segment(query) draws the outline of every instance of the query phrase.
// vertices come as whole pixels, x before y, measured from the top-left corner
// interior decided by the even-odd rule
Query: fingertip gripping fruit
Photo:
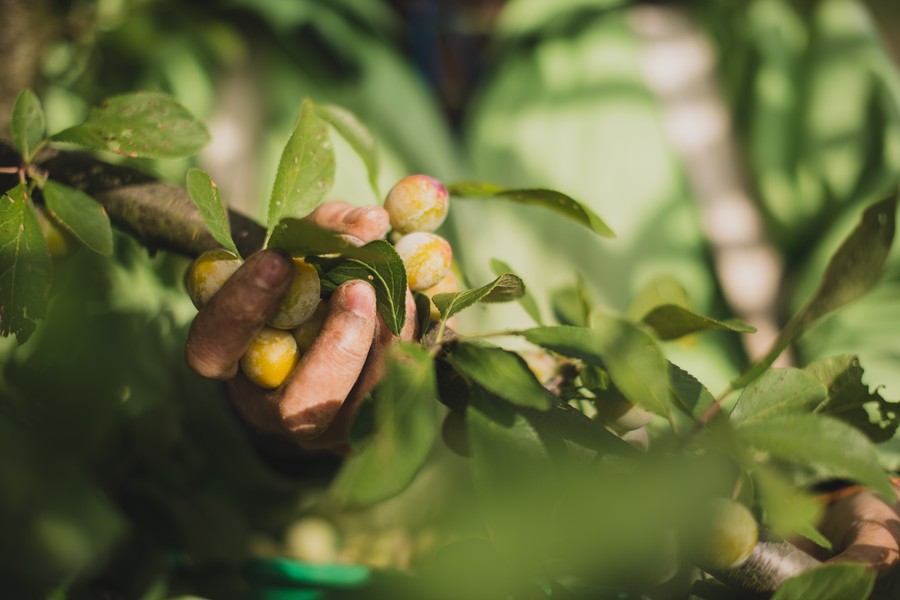
[[[383,207],[388,213],[392,227],[401,233],[420,232],[432,232],[438,229],[447,216],[449,205],[449,196],[447,188],[438,180],[429,176],[420,174],[405,177],[396,183],[387,196]]]
[[[314,267],[301,258],[293,258],[295,270],[294,276],[289,289],[275,315],[270,319],[269,324],[278,329],[293,329],[311,317],[319,303],[321,288],[318,273]]]
[[[298,362],[300,357],[300,353],[295,339],[291,332],[268,327],[264,327],[253,339],[245,354],[241,359],[240,365],[244,373],[250,381],[262,388],[273,389],[282,385]]]
[[[450,244],[443,238],[433,233],[421,232],[414,232],[403,236],[397,241],[395,248],[406,268],[408,287],[413,291],[423,291],[439,283],[447,274],[450,270],[452,262],[452,250]]]
[[[243,261],[230,252],[223,249],[217,249],[202,253],[192,264],[185,278],[185,283],[188,293],[196,308],[201,309],[237,270],[241,265]]]

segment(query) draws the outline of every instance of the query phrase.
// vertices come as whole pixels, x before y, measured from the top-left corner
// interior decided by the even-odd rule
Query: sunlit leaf
[[[690,303],[688,295],[681,283],[671,276],[659,276],[644,284],[634,296],[631,301],[627,313],[630,318],[637,320],[651,311],[655,307],[668,304],[690,309]]]
[[[672,411],[671,416],[672,426],[677,433],[688,435],[696,428],[697,419],[701,418],[715,401],[713,396],[696,378],[673,363],[669,362],[668,367],[670,393],[676,408],[682,409]]]
[[[533,296],[531,295],[526,286],[525,291],[519,299],[519,303],[530,317],[538,324],[543,324],[538,305]],[[493,257],[490,262],[491,267],[495,275],[500,276],[506,273],[513,273],[514,271],[509,264]]]
[[[304,100],[297,123],[285,147],[281,156],[271,197],[269,202],[267,228],[270,234],[279,222],[286,217],[299,218],[305,217],[316,208],[333,186],[335,169],[335,158],[328,131],[328,126],[317,113],[314,104],[309,100]]]
[[[352,505],[364,505],[388,498],[405,489],[423,465],[435,441],[438,428],[438,405],[436,401],[435,377],[432,359],[428,353],[417,345],[399,344],[392,347],[384,378],[373,393],[374,409],[374,432],[369,438],[358,443],[334,480],[330,491],[339,501]]]
[[[165,158],[176,158],[194,155],[209,142],[210,137],[204,125],[194,118],[185,108],[169,95],[156,92],[140,92],[108,98],[91,111],[84,122],[54,135],[51,139],[55,141],[68,142],[98,150],[105,150],[132,157]]]
[[[212,235],[223,247],[235,254],[235,256],[241,256],[232,238],[227,210],[223,202],[219,189],[206,172],[200,169],[189,169],[186,175],[186,186],[189,196],[199,210],[204,222]]]
[[[381,195],[377,180],[379,163],[375,139],[371,133],[349,110],[333,105],[317,105],[316,109],[319,116],[335,129],[353,149],[359,156],[367,169],[369,184],[376,198],[381,199]]]
[[[867,600],[874,588],[876,573],[868,568],[866,564],[845,562],[828,564],[800,574],[785,581],[778,589],[771,599],[775,600]]]
[[[886,441],[892,438],[896,432],[900,423],[900,403],[887,401],[877,391],[872,393],[863,381],[863,370],[856,356],[844,355],[821,359],[807,366],[804,370],[827,386],[827,400],[819,407],[818,412],[829,415],[844,421],[862,431],[875,443]],[[877,414],[877,419],[873,422],[867,407]]]
[[[761,374],[802,331],[827,314],[859,298],[871,289],[879,280],[894,238],[896,213],[898,198],[896,193],[872,204],[863,212],[860,222],[842,243],[830,260],[819,286],[811,298],[788,323],[780,333],[771,350],[764,358],[741,374],[731,385],[735,388],[743,387]]]
[[[87,247],[101,255],[111,255],[113,250],[113,239],[111,226],[107,213],[101,204],[83,192],[48,179],[44,186],[43,193],[48,211],[55,220]]]
[[[24,343],[35,329],[36,321],[44,316],[46,310],[49,290],[52,280],[52,265],[48,249],[33,207],[27,197],[27,185],[20,184],[7,192],[0,200],[0,336],[15,334],[19,343]]]
[[[323,292],[330,293],[341,284],[351,280],[360,280],[367,281],[375,288],[378,312],[394,335],[399,335],[406,320],[406,295],[407,287],[406,272],[401,259],[391,244],[383,240],[376,240],[359,247],[351,246],[343,250],[344,255],[338,258],[310,259],[312,263],[320,266],[320,278]]]
[[[716,329],[733,331],[741,333],[754,333],[756,329],[736,319],[721,321],[694,313],[686,308],[672,304],[663,304],[655,307],[642,317],[641,321],[654,330],[657,337],[662,340],[670,340],[701,331]]]
[[[732,423],[739,424],[761,422],[772,417],[790,413],[805,412],[810,413],[825,399],[827,392],[826,387],[814,377],[801,370],[793,368],[768,369],[745,389],[739,398],[731,416]]]
[[[568,195],[553,190],[543,189],[506,189],[493,184],[480,182],[458,182],[447,186],[450,195],[462,198],[492,198],[508,200],[522,204],[539,206],[559,213],[577,222],[604,237],[614,237],[614,234],[604,221],[589,208]]]
[[[541,385],[524,360],[519,355],[501,348],[474,343],[462,342],[451,347],[446,358],[458,371],[492,393],[514,404],[545,410],[550,407],[550,392]]]
[[[26,89],[19,94],[13,110],[11,124],[13,141],[27,163],[33,158],[34,150],[45,140],[46,132],[46,118],[40,101],[32,91]]]
[[[451,293],[437,294],[431,299],[440,312],[442,320],[448,319],[462,310],[480,302],[504,302],[518,299],[525,293],[525,285],[519,277],[511,273],[504,273],[492,282],[482,287]]]
[[[660,415],[668,416],[670,411],[668,368],[664,357],[651,336],[631,323],[617,317],[595,314],[591,328],[567,326],[538,327],[520,332],[528,341],[558,353],[580,359],[606,369],[615,385],[628,400]]]
[[[894,499],[893,488],[880,466],[875,448],[861,432],[832,417],[800,413],[773,415],[763,421],[753,421],[736,426],[736,430],[741,439],[755,448],[781,460],[819,466],[836,476],[848,478],[867,485],[886,499]]]

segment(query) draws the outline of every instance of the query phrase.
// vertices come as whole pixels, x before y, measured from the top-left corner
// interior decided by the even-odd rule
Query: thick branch
[[[46,172],[52,179],[84,191],[99,201],[105,208],[113,224],[132,235],[147,248],[167,250],[194,257],[206,250],[219,247],[203,222],[198,211],[183,188],[160,182],[148,175],[130,167],[110,164],[82,153],[50,151],[38,157],[38,167]],[[232,235],[239,250],[246,256],[262,247],[265,235],[265,229],[252,219],[234,211],[229,211]],[[13,148],[0,142],[0,166],[16,165],[20,159]],[[15,184],[15,180],[2,180],[4,190]]]

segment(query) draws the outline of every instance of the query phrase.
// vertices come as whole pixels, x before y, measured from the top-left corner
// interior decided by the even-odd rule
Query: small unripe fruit
[[[449,243],[443,238],[433,233],[415,232],[403,236],[397,241],[395,248],[403,262],[407,272],[407,279],[408,287],[413,291],[422,291],[432,287],[442,280],[450,270],[452,261],[452,250]]]
[[[622,432],[638,429],[649,424],[653,417],[652,413],[632,403],[625,401],[600,398],[594,401],[597,411],[597,419],[606,425]]]
[[[243,261],[230,252],[223,249],[217,249],[202,253],[192,264],[185,278],[185,283],[188,293],[196,308],[201,309],[238,269]]]
[[[389,192],[383,206],[388,213],[392,227],[401,233],[418,232],[433,232],[442,224],[448,214],[449,195],[445,186],[439,181],[426,175],[413,175],[401,179]]]
[[[295,273],[290,287],[277,312],[269,321],[271,326],[281,329],[291,329],[299,325],[311,317],[320,301],[320,279],[315,268],[300,258],[293,258]]]
[[[292,330],[295,339],[301,352],[305,352],[309,350],[321,330],[328,312],[328,303],[320,300],[316,308],[310,318],[309,318]]]
[[[300,355],[295,339],[290,332],[273,328],[265,327],[254,337],[240,362],[240,366],[248,379],[258,386],[267,389],[273,389],[282,385],[298,362]]]
[[[741,503],[728,499],[714,499],[709,506],[708,520],[697,541],[696,554],[698,564],[704,568],[714,570],[731,569],[738,566],[748,559],[757,543],[759,533],[757,523],[751,512]]]
[[[47,215],[44,209],[38,208],[36,211],[37,217],[41,231],[47,245],[51,258],[58,259],[69,256],[74,250],[76,246],[69,233],[62,228],[53,218]]]

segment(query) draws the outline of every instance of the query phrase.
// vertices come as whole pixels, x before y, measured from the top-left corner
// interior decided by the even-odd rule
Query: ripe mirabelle
[[[719,498],[712,501],[708,510],[709,519],[698,540],[696,551],[698,564],[703,568],[715,570],[731,569],[740,565],[748,559],[757,543],[759,534],[757,522],[751,512],[742,504],[731,499]]]
[[[414,232],[403,236],[395,243],[395,248],[403,262],[406,269],[408,287],[413,291],[422,291],[432,287],[442,280],[450,270],[452,261],[452,250],[449,243],[443,238],[433,233],[421,232]]]
[[[438,180],[426,175],[412,175],[403,178],[395,184],[388,194],[383,207],[388,213],[392,227],[401,233],[420,232],[433,232],[441,225],[447,216],[449,197],[446,187]]]
[[[188,293],[196,308],[201,309],[222,286],[237,270],[243,262],[239,257],[224,249],[217,249],[202,253],[192,264],[185,278],[185,283]]]
[[[311,317],[320,301],[320,280],[316,269],[301,258],[293,258],[295,273],[289,289],[277,312],[269,321],[270,325],[279,329],[291,329],[299,325]]]
[[[284,382],[299,360],[300,354],[295,340],[291,332],[268,327],[264,327],[253,339],[248,349],[240,361],[240,365],[247,378],[255,384],[262,388],[271,389],[277,388]]]

